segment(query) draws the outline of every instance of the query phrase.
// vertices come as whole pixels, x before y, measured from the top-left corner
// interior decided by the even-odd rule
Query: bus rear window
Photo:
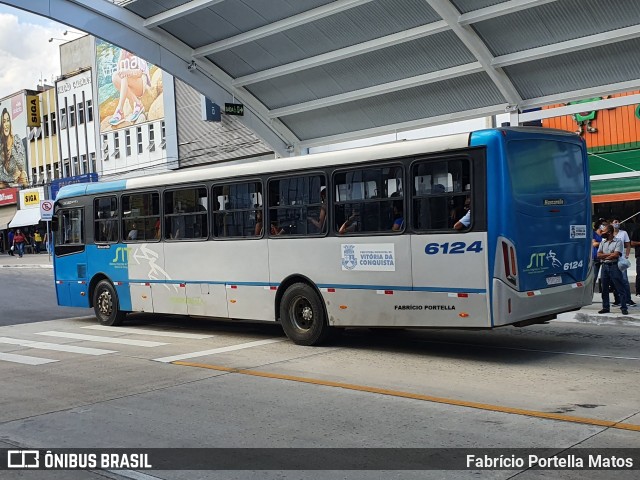
[[[508,161],[512,188],[515,195],[559,193],[581,193],[585,191],[585,180],[582,159],[582,151],[579,145],[559,141],[535,139],[537,140],[513,140],[508,143]]]

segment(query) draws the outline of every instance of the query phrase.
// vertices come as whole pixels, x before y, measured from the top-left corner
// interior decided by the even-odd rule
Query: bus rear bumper
[[[492,326],[499,326],[520,323],[521,326],[528,324],[540,323],[554,318],[558,314],[565,312],[577,310],[592,303],[593,291],[593,276],[590,271],[587,279],[583,282],[542,289],[530,292],[518,292],[499,279],[493,279]]]

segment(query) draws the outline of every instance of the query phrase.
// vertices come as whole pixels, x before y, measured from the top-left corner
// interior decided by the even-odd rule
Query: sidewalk
[[[598,314],[597,312],[602,309],[602,297],[600,293],[595,293],[593,297],[593,304],[584,307],[578,311],[565,313],[559,315],[556,321],[616,325],[631,325],[640,326],[640,297],[635,295],[635,286],[636,276],[635,257],[631,254],[630,259],[632,265],[627,271],[631,289],[631,299],[639,305],[637,307],[628,307],[629,315],[622,315],[619,307],[610,306],[610,313],[604,314]],[[609,294],[610,302],[613,303],[613,294]]]
[[[51,269],[53,268],[52,259],[46,251],[39,254],[25,254],[21,259],[15,252],[13,257],[6,253],[0,254],[0,269],[7,268],[46,268]]]

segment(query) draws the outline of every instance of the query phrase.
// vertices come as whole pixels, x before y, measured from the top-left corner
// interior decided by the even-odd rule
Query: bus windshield
[[[508,142],[508,162],[514,196],[536,194],[563,193],[585,193],[584,169],[581,148],[577,144],[553,140],[536,140],[513,140]]]

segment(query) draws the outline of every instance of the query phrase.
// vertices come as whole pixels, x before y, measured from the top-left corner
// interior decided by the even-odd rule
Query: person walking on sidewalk
[[[628,260],[630,252],[630,239],[628,233],[624,230],[620,228],[620,221],[617,219],[613,219],[612,223],[614,230],[614,236],[618,239],[622,241],[624,247],[623,254]],[[630,287],[627,271],[625,269],[622,273],[623,280],[624,290],[626,297],[626,301],[627,305],[633,307],[637,305],[631,298]],[[614,305],[617,306],[617,303]]]
[[[27,239],[20,229],[17,229],[13,239],[13,245],[15,245],[15,248],[18,252],[19,257],[22,258],[24,254],[24,249]]]
[[[623,245],[621,240],[617,239],[614,235],[614,228],[610,223],[602,233],[602,239],[598,251],[597,258],[602,261],[602,309],[597,313],[601,314],[610,313],[609,289],[611,282],[618,293],[620,301],[621,311],[623,315],[628,315],[627,304],[627,299],[623,283],[622,273],[618,267],[618,259],[623,255]]]

